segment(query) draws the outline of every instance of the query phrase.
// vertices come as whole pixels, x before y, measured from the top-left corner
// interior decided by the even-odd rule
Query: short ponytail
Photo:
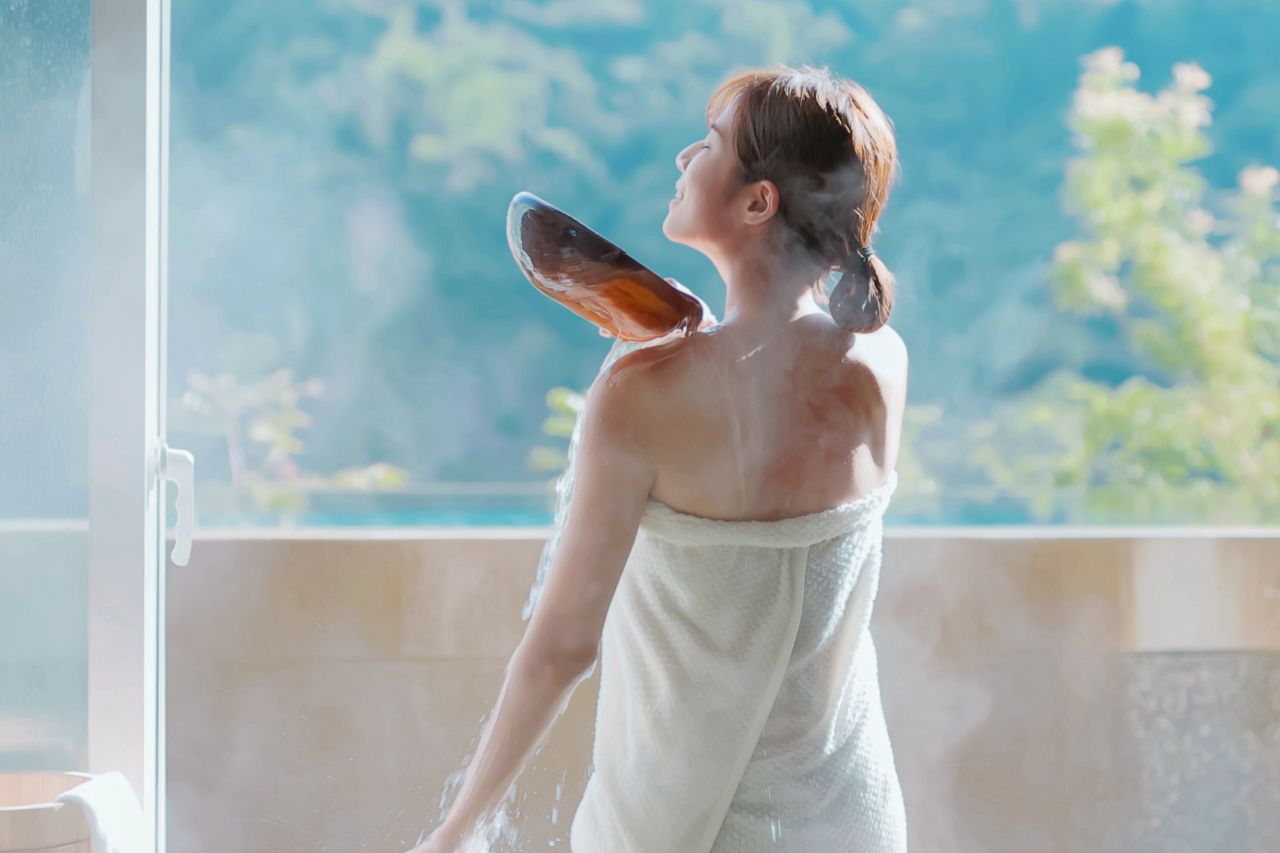
[[[871,333],[886,324],[892,311],[895,281],[893,275],[869,246],[861,247],[839,266],[844,272],[828,299],[831,316],[841,328],[854,333]]]

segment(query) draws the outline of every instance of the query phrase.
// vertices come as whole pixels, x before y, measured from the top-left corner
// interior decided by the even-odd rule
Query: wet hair
[[[768,179],[779,188],[778,216],[785,232],[779,247],[823,267],[839,269],[843,274],[828,298],[822,291],[822,279],[814,285],[816,300],[827,303],[833,318],[844,330],[870,333],[887,322],[892,309],[896,279],[871,248],[872,237],[899,166],[892,123],[863,87],[853,81],[833,76],[827,68],[777,66],[740,72],[721,83],[710,98],[707,111],[708,125],[737,99],[727,135],[737,152],[743,184]]]

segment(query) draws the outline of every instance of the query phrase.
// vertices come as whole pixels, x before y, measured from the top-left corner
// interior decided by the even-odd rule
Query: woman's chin
[[[673,243],[684,244],[678,223],[672,221],[674,218],[670,209],[667,215],[664,219],[662,225],[662,232],[665,237]]]

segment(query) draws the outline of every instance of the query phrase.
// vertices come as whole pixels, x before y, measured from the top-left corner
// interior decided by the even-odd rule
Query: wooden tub
[[[63,792],[93,778],[92,774],[43,771],[0,772],[0,853],[91,853],[89,827],[83,811],[76,803],[54,803],[54,798]]]

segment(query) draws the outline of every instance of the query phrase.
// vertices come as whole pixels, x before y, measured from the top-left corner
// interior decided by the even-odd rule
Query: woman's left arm
[[[625,355],[600,374],[587,393],[582,426],[575,455],[571,503],[536,606],[527,629],[508,666],[496,706],[448,816],[427,842],[409,853],[453,851],[484,824],[543,738],[577,683],[587,675],[595,661],[607,612],[635,538],[657,472],[648,425],[654,418],[648,398],[654,393],[643,350]]]
[[[567,699],[586,670],[535,659],[520,648],[511,659],[491,720],[487,725],[458,795],[446,819],[425,844],[410,853],[456,851],[469,835],[483,825],[532,753],[545,737],[558,710]]]

